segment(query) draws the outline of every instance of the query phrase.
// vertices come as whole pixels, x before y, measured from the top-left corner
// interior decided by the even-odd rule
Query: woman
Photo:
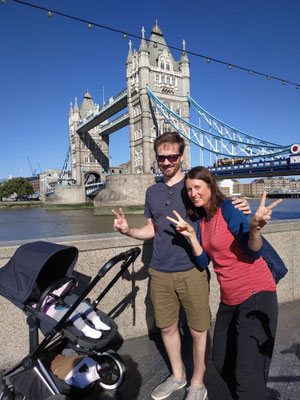
[[[176,225],[176,230],[189,238],[196,261],[200,268],[206,268],[211,259],[220,285],[221,300],[217,314],[213,343],[213,360],[217,370],[227,384],[234,399],[245,400],[264,400],[267,380],[273,348],[277,323],[278,307],[275,282],[268,266],[261,255],[262,247],[261,229],[271,218],[272,209],[283,200],[279,199],[267,207],[265,206],[266,192],[264,192],[259,206],[249,224],[245,215],[237,210],[225,196],[220,191],[212,174],[205,167],[195,167],[185,176],[185,185],[188,196],[187,213],[194,219],[198,219],[197,232],[174,210],[177,219],[166,217]]]

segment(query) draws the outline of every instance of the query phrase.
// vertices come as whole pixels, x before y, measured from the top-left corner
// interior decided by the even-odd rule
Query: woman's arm
[[[266,207],[265,204],[267,193],[268,192],[264,191],[259,205],[255,213],[251,219],[249,225],[249,235],[248,246],[251,250],[255,251],[259,251],[261,249],[262,245],[261,230],[265,225],[267,223],[271,220],[272,209],[280,203],[282,202],[282,199],[278,199]]]
[[[168,216],[166,218],[170,221],[174,223],[176,227],[176,231],[180,233],[184,236],[188,237],[194,254],[196,263],[203,269],[205,269],[209,263],[209,260],[200,243],[197,237],[197,235],[193,227],[189,224],[173,209],[173,212],[177,218],[177,220]]]

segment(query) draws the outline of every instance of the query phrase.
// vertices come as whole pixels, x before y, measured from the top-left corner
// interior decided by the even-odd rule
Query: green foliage
[[[14,194],[18,196],[26,195],[30,195],[34,193],[33,185],[24,178],[20,177],[19,178],[15,178],[11,179],[6,182],[1,186],[0,187],[0,198],[2,197],[7,198]]]

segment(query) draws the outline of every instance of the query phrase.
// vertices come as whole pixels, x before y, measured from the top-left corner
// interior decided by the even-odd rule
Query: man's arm
[[[121,207],[118,214],[114,209],[112,212],[115,217],[113,226],[114,230],[118,231],[122,234],[139,240],[143,240],[152,239],[155,235],[155,226],[153,218],[147,218],[147,222],[145,226],[141,228],[130,228],[128,224],[127,219]]]
[[[250,206],[247,200],[243,198],[232,197],[232,203],[236,209],[243,212],[244,214],[248,215],[252,213]]]

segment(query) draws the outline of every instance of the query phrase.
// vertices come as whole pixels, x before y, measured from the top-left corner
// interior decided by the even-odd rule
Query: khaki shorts
[[[189,327],[199,331],[204,331],[208,329],[210,325],[209,296],[209,289],[207,271],[201,271],[196,268],[187,271],[183,271],[172,273],[165,273],[149,267],[150,281],[150,293],[151,299],[154,309],[156,324],[158,328],[166,328],[178,322],[179,318],[180,303],[183,306]]]

